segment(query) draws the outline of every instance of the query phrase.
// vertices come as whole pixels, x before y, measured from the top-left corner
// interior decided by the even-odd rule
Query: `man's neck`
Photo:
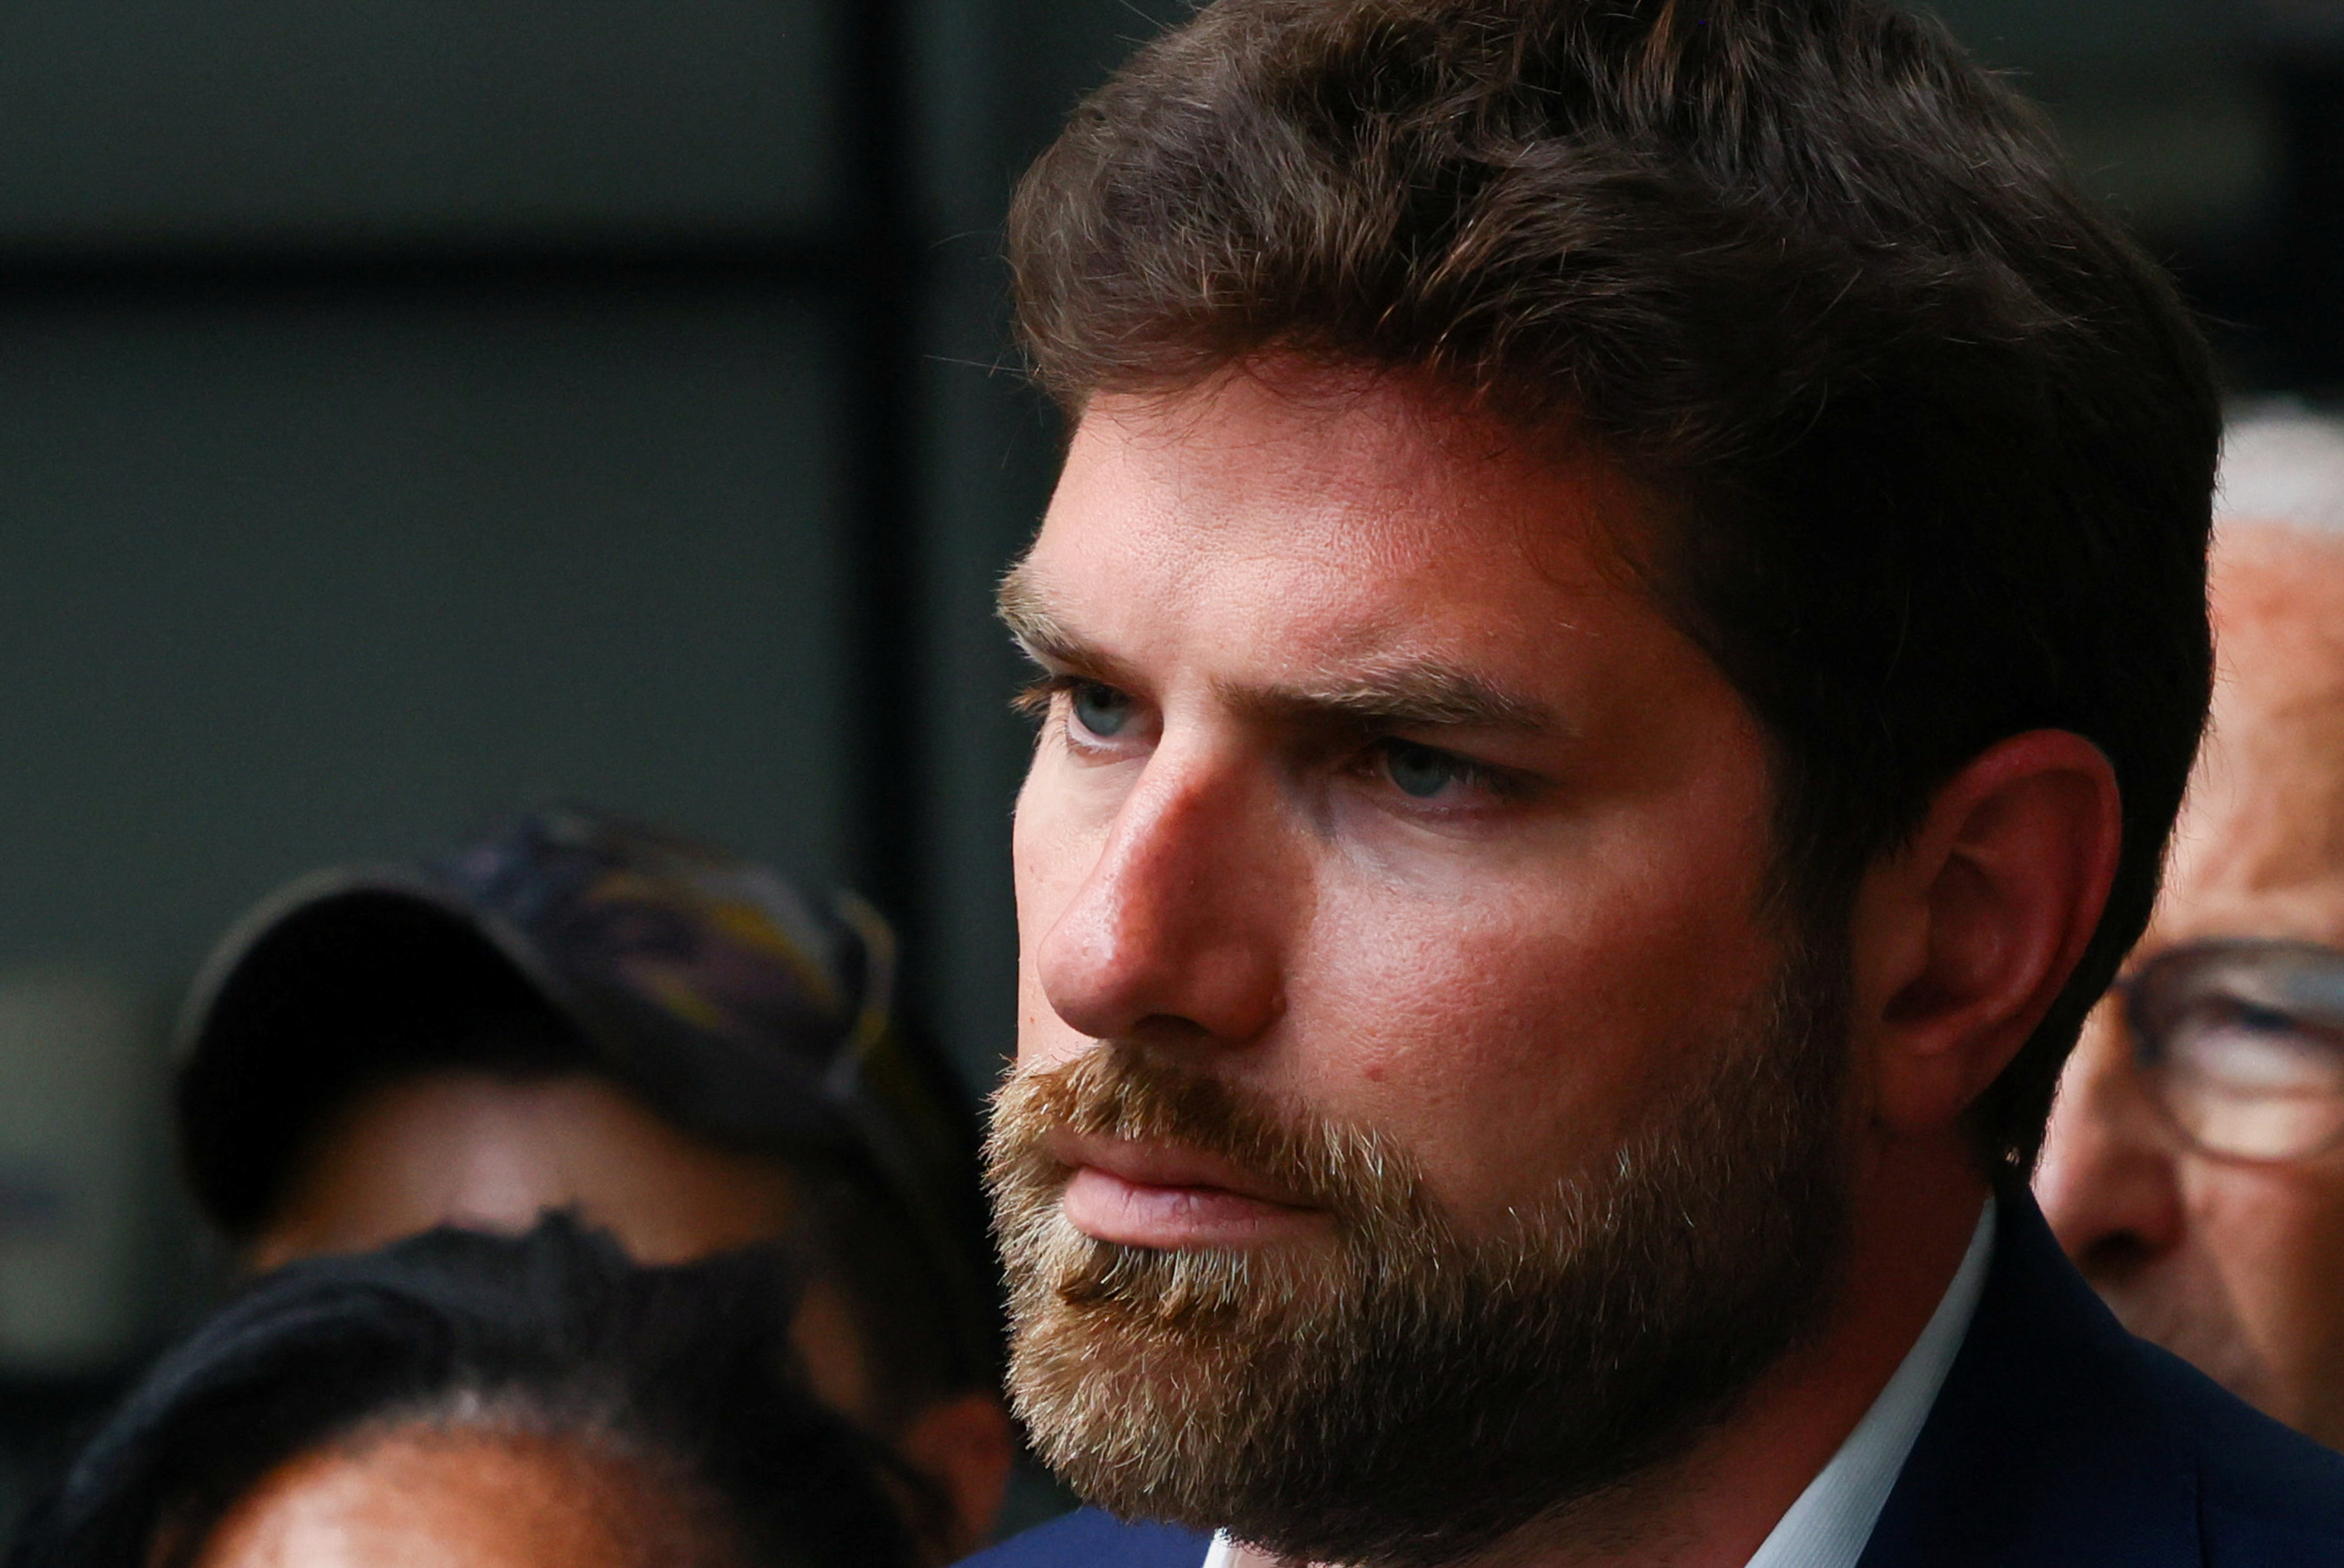
[[[1883,1158],[1858,1196],[1845,1278],[1822,1330],[1775,1365],[1691,1455],[1556,1522],[1531,1526],[1458,1568],[1743,1568],[1786,1512],[1846,1441],[1920,1337],[1961,1265],[1989,1189],[1957,1154],[1950,1169],[1941,1160]],[[1238,1547],[1233,1568],[1307,1568],[1252,1548]]]

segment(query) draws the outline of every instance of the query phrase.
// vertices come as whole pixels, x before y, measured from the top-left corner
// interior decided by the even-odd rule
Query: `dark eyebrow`
[[[1505,691],[1481,677],[1435,659],[1402,659],[1302,684],[1224,689],[1221,698],[1236,708],[1278,718],[1332,718],[1359,725],[1407,728],[1482,728],[1529,733],[1568,733],[1569,729],[1545,704]],[[1086,645],[1059,620],[1021,562],[1005,574],[998,591],[996,612],[1026,652],[1038,661],[1116,680],[1116,662]]]
[[[1407,728],[1480,728],[1547,734],[1568,729],[1546,705],[1502,690],[1481,677],[1438,661],[1410,659],[1352,673],[1333,674],[1326,683],[1228,692],[1225,697],[1235,705],[1287,715],[1329,716],[1361,724]]]

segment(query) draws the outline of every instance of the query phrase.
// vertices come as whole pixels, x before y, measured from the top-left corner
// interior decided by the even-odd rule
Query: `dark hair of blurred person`
[[[849,895],[823,905],[767,869],[641,824],[566,807],[535,814],[444,859],[308,876],[265,901],[228,934],[195,986],[183,1026],[176,1109],[184,1165],[199,1206],[250,1271],[311,1256],[366,1250],[444,1223],[516,1232],[550,1209],[572,1209],[646,1263],[675,1262],[787,1234],[813,1259],[795,1330],[818,1393],[896,1448],[945,1501],[928,1545],[943,1560],[984,1539],[1000,1505],[1014,1450],[995,1378],[996,1311],[975,1171],[975,1133],[947,1069],[893,1017],[894,941],[884,919]]]
[[[813,1397],[790,1341],[796,1270],[783,1249],[766,1246],[664,1269],[634,1265],[614,1241],[555,1215],[518,1239],[443,1229],[374,1254],[310,1260],[261,1279],[167,1354],[103,1428],[18,1535],[11,1568],[331,1568],[426,1561],[459,1568],[606,1568],[654,1563],[677,1568],[895,1568],[914,1559],[887,1480],[885,1450]]]

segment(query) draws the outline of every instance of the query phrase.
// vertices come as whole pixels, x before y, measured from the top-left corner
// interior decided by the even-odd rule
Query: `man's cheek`
[[[1605,1133],[1628,1041],[1602,1009],[1562,1003],[1581,986],[1552,953],[1466,948],[1438,963],[1424,961],[1364,969],[1345,979],[1329,975],[1288,1017],[1306,1067],[1296,1087],[1331,1116],[1385,1132],[1424,1162],[1434,1190],[1474,1202],[1511,1186],[1543,1187],[1569,1163],[1571,1149]]]
[[[1030,965],[1021,961],[1018,994],[1018,1024],[1015,1056],[1019,1067],[1044,1067],[1073,1057],[1090,1042],[1064,1023],[1052,1007]]]
[[[1021,970],[1030,967],[1035,947],[1054,925],[1081,885],[1096,849],[1096,835],[1084,835],[1070,820],[1059,791],[1031,780],[1021,795],[1013,825],[1012,865],[1016,916],[1021,949]]]
[[[2344,1351],[2344,1251],[2335,1244],[2344,1234],[2344,1175],[2325,1169],[2230,1168],[2202,1160],[2193,1217],[2261,1357],[2286,1375],[2303,1378],[2327,1370]]]

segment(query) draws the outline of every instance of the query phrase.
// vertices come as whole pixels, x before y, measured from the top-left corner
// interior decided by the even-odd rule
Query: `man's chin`
[[[1125,1248],[1086,1238],[1068,1225],[1058,1241],[1063,1268],[1020,1280],[1015,1300],[1010,1387],[1013,1406],[1028,1429],[1045,1462],[1085,1499],[1120,1515],[1217,1529],[1232,1521],[1241,1504],[1220,1481],[1242,1468],[1237,1458],[1257,1435],[1241,1417],[1248,1391],[1261,1381],[1253,1361],[1266,1342],[1254,1282],[1258,1255]]]
[[[1437,1201],[1408,1153],[1374,1133],[1245,1103],[1226,1087],[1110,1046],[1072,1064],[1015,1077],[997,1098],[989,1166],[1013,1323],[1010,1392],[1044,1459],[1080,1493],[1116,1513],[1228,1532],[1295,1560],[1415,1568],[1468,1561],[1533,1524],[1567,1516],[1678,1459],[1816,1320],[1845,1256],[1844,1031],[1776,996],[1720,1050],[1718,1071],[1621,1149],[1509,1218],[1501,1234],[1469,1238]],[[1320,1204],[1327,1220],[1312,1239],[1245,1247],[1145,1247],[1100,1239],[1069,1219],[1067,1148],[1079,1139],[1177,1147]]]
[[[1016,1270],[1012,1397],[1046,1462],[1085,1498],[1121,1515],[1228,1531],[1298,1561],[1422,1565],[1464,1560],[1541,1519],[1567,1512],[1673,1459],[1781,1349],[1797,1317],[1780,1303],[1715,1300],[1702,1321],[1612,1344],[1605,1332],[1626,1305],[1608,1289],[1622,1273],[1608,1244],[1535,1282],[1529,1254],[1569,1255],[1569,1247],[1522,1248],[1503,1258],[1428,1237],[1373,1251],[1360,1245],[1167,1252],[1096,1243],[1058,1219],[1055,1267]],[[1521,1441],[1501,1452],[1486,1442],[1492,1412]]]

